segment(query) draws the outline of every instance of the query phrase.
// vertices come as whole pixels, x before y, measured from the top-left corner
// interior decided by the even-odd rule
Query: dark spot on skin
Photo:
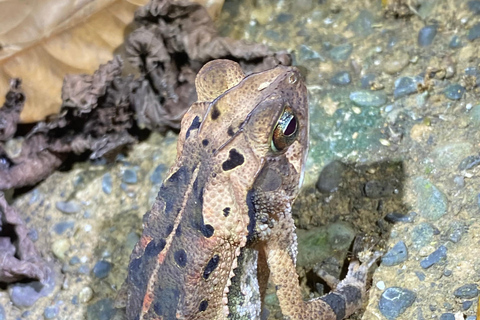
[[[227,131],[227,133],[231,138],[234,134],[234,132],[231,126],[230,126]]]
[[[214,178],[218,175],[216,173],[212,173],[212,177]]]
[[[207,224],[202,227],[202,231],[201,229],[203,235],[207,238],[211,237],[212,236],[214,232],[214,228],[211,225]]]
[[[150,241],[146,247],[145,250],[145,256],[148,257],[153,257],[158,255],[164,248],[166,244],[166,242],[164,239],[160,239],[157,243],[155,240]]]
[[[202,139],[202,145],[204,146],[208,146],[209,142],[209,140],[208,139],[204,139],[203,141]]]
[[[181,224],[180,223],[177,227],[175,234],[176,236],[180,236],[182,232]]]
[[[147,283],[148,279],[148,275],[144,273],[140,272],[137,271],[142,269],[142,258],[140,257],[130,261],[130,263],[128,267],[128,277],[129,283],[133,284],[136,287],[141,289],[139,290],[145,290]]]
[[[223,209],[223,214],[226,218],[230,213],[230,207],[227,207]]]
[[[221,114],[216,105],[213,105],[211,113],[211,118],[212,120],[216,120],[220,115]]]
[[[361,297],[362,297],[360,289],[354,286],[349,286],[342,287],[340,291],[339,291],[346,299],[347,304],[350,304],[359,301],[361,301]]]
[[[183,190],[187,184],[187,183],[190,178],[189,168],[185,166],[182,166],[168,178],[165,182],[161,187],[158,196],[158,198],[164,201],[165,205],[165,216],[168,218],[175,207],[178,207],[178,201],[182,199],[178,195],[183,193]]]
[[[253,239],[255,226],[256,224],[256,215],[254,201],[255,189],[250,189],[247,194],[246,199],[248,210],[249,222],[247,226],[248,235],[247,236],[247,241],[251,241]]]
[[[186,133],[186,138],[187,140],[190,135],[190,131],[193,130],[198,129],[200,127],[201,121],[200,123],[200,119],[197,115],[192,122],[192,123],[188,129]]]
[[[229,152],[229,157],[226,161],[222,163],[222,169],[225,171],[231,170],[238,166],[242,165],[244,163],[244,159],[243,155],[239,153],[236,149],[231,149]]]
[[[177,319],[176,314],[180,297],[180,291],[177,289],[166,288],[164,289],[158,288],[153,296],[162,298],[156,300],[153,306],[153,310],[158,316],[162,316],[162,319],[167,320],[172,320]]]
[[[186,253],[184,249],[178,249],[174,254],[174,258],[177,264],[181,267],[185,267],[187,262],[187,257]]]
[[[163,314],[162,306],[160,302],[161,301],[156,301],[153,306],[154,311],[158,316],[159,314],[159,316]]]
[[[207,300],[203,300],[203,302],[202,300],[199,306],[199,311],[202,312],[206,310],[208,306],[208,302]]]
[[[203,273],[203,277],[206,281],[208,279],[211,273],[215,270],[218,265],[220,257],[218,256],[220,255],[214,255],[209,261],[206,266]]]
[[[174,227],[173,225],[169,225],[168,227],[167,225],[166,232],[165,238],[166,237],[172,232]]]
[[[346,309],[345,301],[342,296],[339,295],[334,293],[330,293],[320,298],[322,300],[327,303],[334,312],[336,316],[336,320],[339,320],[344,319],[345,315],[345,307]]]

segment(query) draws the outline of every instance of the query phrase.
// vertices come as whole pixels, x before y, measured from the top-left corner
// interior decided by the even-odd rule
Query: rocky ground
[[[387,253],[374,273],[366,311],[355,315],[355,319],[440,319],[444,320],[477,319],[480,273],[480,140],[480,105],[478,101],[480,29],[480,1],[450,0],[400,1],[339,0],[253,1],[227,1],[217,25],[224,35],[265,43],[275,49],[287,49],[293,53],[295,62],[306,76],[310,96],[311,124],[311,146],[304,188],[294,207],[300,242],[299,270],[306,297],[319,295],[324,287],[313,271],[318,267],[338,275],[354,235],[365,234],[367,248],[383,248]],[[175,135],[170,133],[165,137],[153,134],[125,155],[118,156],[114,163],[80,163],[56,173],[35,188],[15,198],[14,206],[21,211],[31,231],[30,236],[56,272],[50,279],[47,295],[32,306],[31,297],[38,285],[23,283],[0,288],[0,319],[109,319],[113,311],[113,300],[125,276],[129,253],[139,237],[142,216],[151,206],[163,178],[175,155]],[[281,318],[274,293],[267,294],[268,319]]]

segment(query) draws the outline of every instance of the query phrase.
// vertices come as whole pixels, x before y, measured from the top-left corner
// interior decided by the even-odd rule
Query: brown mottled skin
[[[259,73],[245,76],[237,63],[227,60],[216,60],[205,65],[197,76],[196,83],[198,102],[192,105],[184,117],[178,142],[176,164],[171,168],[152,209],[144,217],[144,231],[131,256],[126,283],[126,315],[129,320],[178,319],[260,319],[261,304],[268,278],[275,284],[282,312],[286,319],[343,319],[360,306],[365,287],[365,275],[369,265],[352,264],[348,275],[333,292],[321,298],[303,302],[295,268],[296,256],[296,241],[295,228],[290,210],[301,183],[308,146],[308,109],[306,88],[296,68],[283,66]]]

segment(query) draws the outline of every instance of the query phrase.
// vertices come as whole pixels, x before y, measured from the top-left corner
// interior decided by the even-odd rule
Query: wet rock
[[[44,315],[45,319],[53,319],[57,317],[59,310],[58,306],[54,305],[52,306],[47,306],[44,310]]]
[[[72,214],[80,212],[81,208],[80,204],[77,202],[73,200],[71,201],[57,201],[55,205],[57,209],[63,213],[70,214]]]
[[[423,83],[423,78],[418,76],[414,77],[402,77],[397,79],[394,84],[394,98],[396,99],[412,94],[417,93],[417,88],[418,84]]]
[[[447,249],[446,247],[442,245],[436,250],[420,262],[421,267],[425,269],[427,269],[439,262],[443,259],[446,259],[447,255]]]
[[[455,320],[455,318],[454,314],[450,313],[445,313],[440,316],[440,320]]]
[[[456,35],[454,35],[451,39],[449,45],[449,47],[453,49],[460,48],[462,45],[460,38]]]
[[[450,85],[445,89],[444,94],[448,99],[455,100],[460,100],[465,92],[465,88],[458,84],[454,84]]]
[[[360,81],[361,81],[361,87],[364,89],[370,89],[371,87],[371,83],[373,83],[376,77],[375,74],[367,74],[363,76]]]
[[[413,228],[411,236],[412,242],[414,248],[419,249],[423,247],[432,241],[435,231],[434,227],[429,223],[423,222]]]
[[[7,320],[6,318],[5,311],[2,305],[0,305],[0,320]]]
[[[351,93],[349,97],[352,102],[356,105],[360,107],[380,107],[387,103],[387,98],[385,93],[377,91],[373,92],[374,91],[356,91]]]
[[[373,29],[372,25],[374,24],[374,19],[373,15],[370,11],[364,10],[362,10],[358,15],[354,21],[349,25],[349,29],[353,30],[357,36],[367,36],[372,33]]]
[[[475,320],[478,318],[474,315],[470,315],[472,316],[468,316],[465,320]]]
[[[115,312],[114,303],[112,299],[102,299],[95,303],[88,306],[87,309],[87,320],[110,320],[114,314]]]
[[[480,23],[477,23],[470,29],[467,35],[467,39],[470,41],[474,41],[476,39],[480,37]]]
[[[163,180],[163,177],[166,172],[168,168],[163,164],[159,164],[154,170],[152,174],[150,176],[150,180],[152,183],[153,184],[161,184]]]
[[[70,265],[75,265],[80,263],[81,261],[79,257],[77,256],[73,256],[69,261]]]
[[[136,171],[131,169],[126,169],[123,174],[122,179],[123,182],[129,184],[133,184],[137,183],[138,180]]]
[[[102,178],[102,191],[106,194],[111,194],[112,190],[112,177],[110,173],[105,173]]]
[[[90,301],[93,297],[93,289],[88,286],[86,286],[81,289],[79,293],[79,301],[82,303],[86,303]]]
[[[351,44],[347,43],[348,44],[343,44],[332,48],[329,52],[330,57],[333,61],[338,62],[347,60],[350,56],[353,50],[353,46]]]
[[[330,193],[336,191],[342,181],[343,174],[346,169],[345,165],[339,161],[333,161],[325,166],[322,170],[317,181],[316,186],[317,190],[323,193]]]
[[[471,155],[473,156],[469,156],[463,159],[458,166],[458,170],[468,170],[479,165],[480,165],[480,155]]]
[[[478,15],[479,13],[480,15],[480,1],[476,0],[473,0],[468,2],[468,9],[473,13]]]
[[[419,32],[418,37],[418,44],[421,46],[427,46],[431,45],[437,33],[437,26],[435,25],[424,26]]]
[[[331,84],[336,85],[343,86],[347,85],[351,83],[351,79],[350,74],[346,71],[341,71],[337,73],[330,79]]]
[[[466,232],[466,228],[463,222],[459,221],[453,221],[450,225],[449,229],[447,232],[447,237],[451,242],[456,243],[460,242],[462,235]]]
[[[38,241],[39,237],[37,229],[32,229],[28,231],[27,235],[30,239],[31,240],[34,242]]]
[[[408,251],[406,246],[404,242],[403,241],[399,241],[382,257],[382,264],[386,266],[392,266],[397,265],[407,260],[408,256]]]
[[[73,229],[75,222],[73,221],[63,221],[65,222],[60,222],[54,225],[53,229],[56,234],[61,235],[65,233],[68,229]]]
[[[302,44],[299,49],[298,52],[298,60],[302,61],[306,61],[317,60],[324,61],[324,59],[318,52],[314,50],[309,46]]]
[[[472,306],[473,302],[474,301],[466,301],[462,302],[462,308],[465,312],[466,311]]]
[[[390,183],[386,181],[371,180],[367,182],[366,182],[363,189],[365,196],[369,198],[374,199],[382,198],[392,196],[395,192],[395,187],[390,184]]]
[[[276,17],[277,22],[281,23],[285,23],[289,21],[293,18],[293,14],[281,13]]]
[[[452,274],[453,273],[452,270],[446,269],[445,268],[443,275],[447,277],[450,277]]]
[[[103,260],[99,260],[95,265],[93,269],[93,272],[96,277],[100,279],[105,278],[106,278],[111,270],[112,266],[113,265],[109,262]]]
[[[454,291],[454,295],[456,298],[465,299],[472,299],[478,296],[479,292],[477,285],[478,284],[471,283],[473,284],[467,284],[462,286],[458,288]]]
[[[417,177],[414,181],[414,189],[417,195],[417,205],[419,213],[425,218],[434,221],[439,219],[446,214],[447,210],[448,202],[447,198],[439,189],[428,180],[422,177]]]
[[[404,288],[398,287],[390,287],[383,292],[380,298],[378,307],[380,311],[388,320],[392,320],[396,319],[405,312],[407,308],[411,306],[414,302],[416,298],[416,294],[414,292]]]
[[[34,281],[27,283],[18,283],[11,285],[8,289],[11,300],[13,304],[19,308],[28,308],[34,305],[37,300],[50,294],[54,290],[55,284],[55,278],[54,271],[49,268],[46,273],[46,276],[43,283],[39,281]]]
[[[414,222],[414,218],[412,215],[408,214],[404,214],[396,212],[391,212],[393,213],[388,213],[384,218],[387,222],[392,223],[404,222],[405,223],[410,223]]]
[[[395,74],[399,72],[405,68],[409,63],[409,59],[410,59],[409,55],[402,50],[397,50],[393,55],[386,58],[383,63],[383,71],[384,71],[389,74]]]

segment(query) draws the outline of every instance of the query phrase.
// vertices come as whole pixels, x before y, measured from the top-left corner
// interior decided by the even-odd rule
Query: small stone
[[[366,36],[370,35],[373,31],[374,18],[373,14],[369,11],[366,10],[362,10],[358,15],[353,22],[349,24],[348,28],[352,30],[356,35],[361,36]]]
[[[389,74],[395,74],[399,72],[405,68],[409,63],[410,58],[408,54],[401,50],[396,51],[392,56],[387,57],[383,63],[383,71],[384,71]]]
[[[351,83],[351,79],[350,74],[346,71],[341,71],[337,73],[330,79],[331,84],[336,85],[343,86],[347,85]]]
[[[73,214],[79,212],[81,209],[81,207],[79,203],[75,201],[71,200],[73,201],[57,201],[55,205],[57,209],[63,213],[69,214]]]
[[[436,250],[420,262],[421,267],[425,269],[429,268],[443,259],[446,259],[447,255],[447,249],[446,247],[442,245]]]
[[[477,23],[470,29],[468,33],[467,38],[469,41],[473,41],[478,38],[480,37],[480,23]]]
[[[68,229],[73,229],[75,222],[73,221],[63,221],[65,222],[60,222],[54,225],[53,229],[56,234],[61,235],[65,233]]]
[[[93,272],[96,277],[100,279],[105,278],[107,277],[112,267],[112,264],[109,262],[103,260],[99,260],[95,265],[93,269]]]
[[[16,283],[9,286],[8,289],[11,301],[17,307],[22,309],[24,308],[28,308],[34,305],[39,299],[48,295],[52,292],[55,287],[55,276],[52,269],[46,267],[46,274],[43,283],[39,281],[33,281],[26,283]]]
[[[463,188],[465,185],[465,180],[463,176],[457,175],[456,175],[453,180],[456,185],[460,188]]]
[[[416,276],[417,276],[420,281],[424,281],[426,277],[424,273],[420,271],[415,271]]]
[[[398,99],[405,96],[419,92],[417,90],[418,83],[419,84],[423,83],[423,78],[417,76],[415,77],[402,77],[397,79],[394,84],[394,99]]]
[[[129,184],[133,184],[137,183],[138,179],[137,178],[137,174],[135,170],[129,169],[125,169],[125,170],[122,177],[122,181],[125,183]]]
[[[405,223],[410,223],[414,222],[414,218],[409,214],[404,214],[396,212],[391,212],[393,213],[388,213],[384,218],[387,222],[392,223],[404,222]]]
[[[277,22],[281,23],[285,23],[289,21],[293,18],[293,14],[281,13],[276,17]]]
[[[444,94],[448,99],[455,100],[460,100],[465,92],[465,88],[458,84],[454,84],[450,85],[445,89]]]
[[[372,199],[376,199],[388,197],[392,196],[395,192],[395,187],[390,184],[390,183],[386,181],[372,180],[371,180],[366,182],[363,189],[365,196]]]
[[[54,305],[52,306],[47,306],[44,310],[44,315],[45,319],[53,319],[57,317],[59,311],[58,306]]]
[[[449,240],[454,243],[458,243],[461,239],[463,234],[466,232],[466,228],[464,224],[462,222],[458,221],[452,221],[454,222],[450,223],[450,227],[447,233],[448,240]]]
[[[386,95],[382,92],[376,91],[375,92],[369,91],[356,91],[351,93],[349,97],[352,102],[356,105],[360,107],[380,107],[386,103],[387,99]]]
[[[55,256],[59,259],[63,261],[65,258],[65,252],[69,249],[70,245],[68,239],[59,239],[52,243],[52,251]]]
[[[75,265],[80,263],[81,261],[79,260],[81,259],[76,256],[73,256],[69,261],[70,265]]]
[[[362,77],[360,81],[361,81],[361,87],[364,89],[370,89],[371,87],[371,83],[373,83],[376,77],[376,75],[372,73],[371,74],[367,74]]]
[[[418,37],[418,44],[421,46],[427,46],[431,45],[437,33],[437,26],[435,25],[424,26],[419,32]]]
[[[381,313],[389,320],[393,320],[397,318],[406,311],[407,308],[411,306],[414,302],[416,298],[416,294],[414,292],[404,288],[398,287],[390,287],[383,292],[380,298],[378,307]]]
[[[478,318],[474,315],[470,315],[472,316],[468,316],[465,320],[475,320]]]
[[[323,168],[320,174],[316,184],[316,188],[322,193],[331,193],[337,190],[339,186],[342,181],[342,177],[344,172],[346,168],[342,162],[338,161],[332,161]]]
[[[78,272],[82,274],[88,274],[90,273],[90,269],[88,265],[84,264],[82,265],[78,268]]]
[[[465,301],[463,302],[462,303],[462,308],[465,312],[466,311],[473,305],[473,301]]]
[[[453,272],[451,271],[453,270],[445,269],[443,273],[443,275],[447,277],[451,276]]]
[[[298,60],[303,61],[310,61],[315,60],[324,61],[324,59],[318,52],[314,50],[309,46],[302,44],[299,49],[298,52]]]
[[[79,301],[82,303],[86,303],[90,301],[93,297],[93,289],[88,286],[86,286],[81,289],[79,293]]]
[[[468,6],[469,10],[473,13],[477,15],[480,14],[480,1],[476,0],[473,0],[468,2]]]
[[[376,286],[378,289],[383,291],[384,290],[386,286],[384,282],[385,281],[378,281],[376,284]]]
[[[441,218],[447,211],[448,201],[446,196],[434,185],[428,180],[422,177],[417,177],[414,181],[414,188],[417,195],[417,206],[421,215],[425,218],[431,220],[437,220]]]
[[[449,45],[449,47],[453,49],[460,48],[462,45],[460,38],[456,35],[454,35],[451,39]]]
[[[27,235],[30,239],[31,240],[34,242],[36,242],[39,238],[38,232],[37,229],[30,229],[27,234]]]
[[[462,286],[458,288],[454,291],[454,296],[461,299],[472,299],[478,296],[479,293],[478,288],[476,284],[472,283],[473,284],[467,284]]]
[[[340,45],[332,48],[329,52],[330,57],[333,61],[338,62],[347,60],[350,56],[353,50],[353,46],[351,44],[347,43],[347,44]]]
[[[382,258],[382,264],[388,266],[392,266],[397,265],[407,260],[408,256],[408,253],[407,248],[404,242],[400,241],[394,245]]]
[[[102,178],[102,191],[106,194],[111,194],[112,190],[112,184],[113,186],[112,179],[112,175],[109,173],[105,173]]]
[[[154,170],[150,177],[150,180],[154,185],[162,183],[164,174],[166,173],[167,169],[166,165],[162,164],[159,164]]]
[[[114,303],[112,299],[107,298],[97,301],[96,303],[88,305],[87,310],[87,320],[110,320],[113,316],[116,310],[114,307]]]
[[[455,318],[454,314],[450,313],[445,313],[440,316],[440,320],[455,320]]]
[[[458,166],[458,170],[468,170],[480,165],[480,155],[472,155],[463,159],[459,165]]]
[[[0,320],[7,320],[6,318],[5,311],[2,305],[0,305]]]
[[[419,249],[423,247],[432,241],[434,234],[435,230],[433,226],[429,223],[424,222],[414,227],[411,236],[413,246],[417,249]]]

